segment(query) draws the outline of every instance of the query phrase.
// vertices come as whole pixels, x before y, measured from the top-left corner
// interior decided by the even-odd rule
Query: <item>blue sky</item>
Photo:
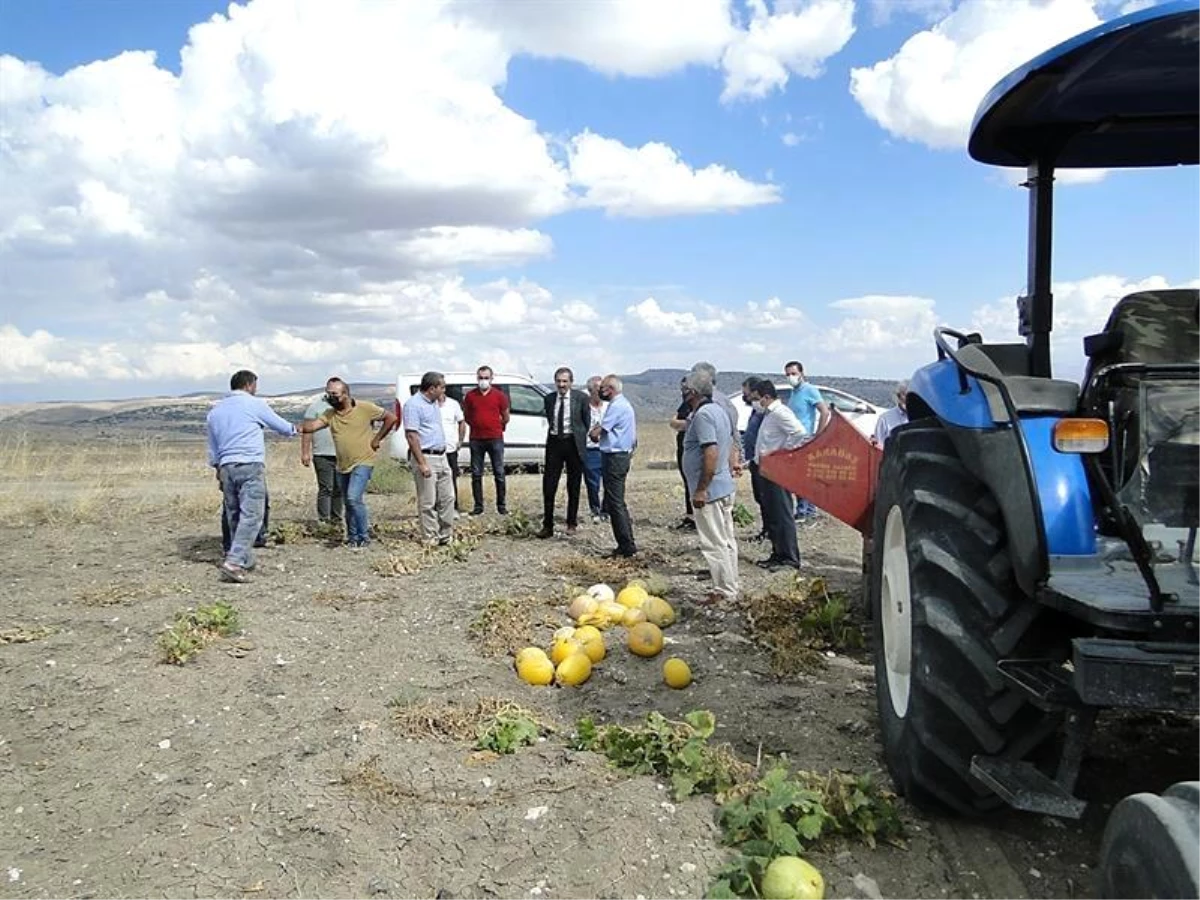
[[[989,339],[1013,339],[1012,298],[1024,287],[1026,199],[1012,174],[973,163],[965,153],[965,128],[983,91],[1021,60],[1122,10],[1122,3],[1081,0],[816,0],[758,5],[696,0],[678,34],[664,32],[644,10],[675,0],[647,0],[641,12],[623,0],[560,4],[549,17],[532,3],[394,4],[383,15],[348,3],[336,39],[308,2],[254,0],[247,15],[228,16],[226,5],[189,0],[0,4],[0,103],[5,104],[0,176],[23,188],[0,203],[0,400],[131,396],[217,388],[243,364],[261,372],[266,392],[310,387],[335,370],[359,379],[390,380],[396,372],[491,364],[546,374],[562,362],[581,372],[634,371],[710,358],[722,369],[772,369],[797,356],[816,374],[900,378],[932,356],[931,326],[984,327]],[[1200,276],[1197,172],[1189,170],[1112,173],[1058,190],[1055,275],[1064,369],[1077,365],[1079,337],[1100,327],[1109,307],[1128,289],[1190,283]],[[198,40],[189,28],[216,15],[220,18]],[[181,67],[181,49],[191,41],[203,50]],[[158,60],[124,57],[131,50],[153,50]]]

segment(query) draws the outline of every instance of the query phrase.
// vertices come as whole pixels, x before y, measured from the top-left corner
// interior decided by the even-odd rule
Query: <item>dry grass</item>
[[[27,643],[43,639],[57,632],[58,629],[52,626],[17,626],[0,630],[0,645],[23,643]]]
[[[77,591],[74,599],[86,606],[100,606],[127,605],[136,602],[165,597],[171,595],[185,595],[191,593],[191,588],[181,583],[161,583],[157,584],[131,583],[124,581],[116,581],[99,585],[90,585]]]
[[[555,732],[555,726],[537,714],[508,699],[493,697],[482,697],[465,706],[429,700],[410,702],[395,701],[391,704],[393,722],[404,735],[417,739],[429,739],[444,742],[474,742],[491,723],[501,718],[522,718],[530,721],[546,732]]]
[[[526,596],[517,598],[499,597],[489,600],[475,620],[469,625],[468,634],[479,646],[482,655],[492,657],[515,653],[525,647],[537,643],[536,630],[540,627],[555,629],[561,624],[554,618],[553,610],[545,601],[535,596]]]
[[[432,546],[420,545],[393,549],[386,557],[372,561],[371,568],[375,574],[385,577],[413,575],[427,568],[438,567],[453,563],[466,561],[479,543],[479,539],[469,534],[456,533],[450,544],[443,546]]]
[[[203,442],[167,441],[151,435],[110,440],[84,440],[35,437],[25,432],[0,432],[0,518],[18,525],[65,525],[103,522],[167,509],[179,521],[210,520],[218,518],[222,498],[213,471],[207,464]],[[268,482],[273,510],[307,493],[310,497],[315,492],[313,472],[298,465],[298,447],[268,442]]]
[[[790,677],[819,670],[825,665],[824,651],[852,652],[862,650],[864,643],[862,631],[853,619],[843,594],[829,592],[823,579],[794,575],[781,582],[776,582],[763,593],[746,595],[743,601],[752,637],[771,652],[771,671],[778,677]]]
[[[168,439],[152,433],[130,433],[116,438],[76,434],[64,438],[6,428],[0,431],[0,519],[17,526],[63,526],[103,522],[167,511],[179,522],[215,522],[218,518],[222,498],[201,439]],[[267,437],[267,478],[273,519],[277,515],[313,518],[316,487],[313,470],[299,465],[299,442]],[[674,435],[664,422],[640,422],[639,446],[629,487],[631,505],[661,504],[661,484],[652,485],[636,477],[637,470],[674,461]],[[417,511],[404,466],[388,458],[380,466],[381,481],[368,498],[374,522]],[[508,506],[520,515],[501,526],[511,528],[522,515],[540,522],[541,476],[510,474]],[[493,492],[491,475],[485,476],[485,495],[490,508]],[[459,490],[470,491],[469,476],[459,479]]]
[[[615,558],[601,558],[574,553],[554,557],[546,565],[549,572],[572,577],[584,586],[600,583],[612,585],[622,585],[643,572],[644,566],[637,559]]]

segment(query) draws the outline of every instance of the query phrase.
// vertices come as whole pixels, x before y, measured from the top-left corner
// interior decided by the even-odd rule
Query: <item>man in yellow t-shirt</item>
[[[341,484],[346,510],[347,542],[350,547],[365,547],[368,543],[368,513],[364,498],[365,490],[373,471],[376,453],[382,441],[398,422],[395,415],[368,401],[356,401],[351,396],[349,387],[342,379],[334,377],[327,380],[325,400],[331,406],[318,419],[305,419],[298,430],[309,434],[328,427],[332,434],[337,463],[337,476]],[[382,427],[376,432],[372,426],[381,419]]]

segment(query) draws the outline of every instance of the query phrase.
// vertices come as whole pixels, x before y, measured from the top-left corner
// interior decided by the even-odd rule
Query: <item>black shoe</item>
[[[484,509],[480,508],[471,509],[470,516],[479,516],[484,514]]]
[[[538,533],[537,531],[536,537],[540,539],[547,539],[553,537],[554,532],[552,528],[542,528]]]
[[[498,514],[502,516],[507,516],[509,513],[506,507],[498,507],[497,510]]]
[[[674,530],[695,530],[696,526],[694,518],[686,516],[673,526],[669,526]]]
[[[771,571],[775,571],[785,565],[784,561],[774,556],[769,557],[755,562],[758,567]]]
[[[629,552],[620,549],[616,549],[603,554],[601,558],[609,559],[620,558],[631,558],[635,556],[638,550],[627,551]]]
[[[253,547],[259,549],[265,548],[268,546],[268,542],[265,540],[259,541],[254,542]]]

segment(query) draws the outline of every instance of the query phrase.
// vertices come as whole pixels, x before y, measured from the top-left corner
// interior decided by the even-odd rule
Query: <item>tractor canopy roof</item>
[[[987,164],[1024,167],[1039,161],[1059,168],[1168,166],[1200,162],[1200,0],[1175,0],[1114,19],[1053,47],[1012,72],[991,90],[978,108],[967,147],[972,158]]]

